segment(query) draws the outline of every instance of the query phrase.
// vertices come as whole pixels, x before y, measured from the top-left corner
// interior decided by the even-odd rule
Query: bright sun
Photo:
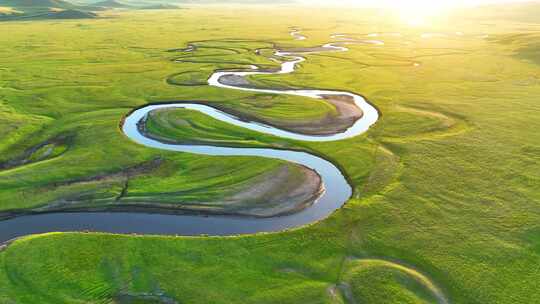
[[[392,1],[391,8],[396,11],[396,12],[402,21],[412,26],[420,26],[428,23],[444,12],[451,8],[451,6],[448,2],[444,1],[422,0],[410,0],[408,1]]]

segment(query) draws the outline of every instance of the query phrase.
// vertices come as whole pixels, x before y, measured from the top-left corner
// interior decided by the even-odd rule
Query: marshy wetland
[[[534,18],[538,5],[511,5],[503,15],[498,8],[471,9],[427,27],[409,27],[364,9],[302,9],[298,7],[196,6],[178,10],[106,10],[93,19],[12,21],[0,23],[0,151],[0,233],[3,241],[23,236],[0,247],[0,303],[527,303],[540,302],[537,286],[540,257],[539,124],[540,68],[539,64],[540,22]]]

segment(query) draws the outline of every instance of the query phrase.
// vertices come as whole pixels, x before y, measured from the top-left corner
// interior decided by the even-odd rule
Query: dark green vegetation
[[[179,6],[165,3],[145,2],[129,1],[131,2],[120,2],[115,0],[95,1],[86,2],[82,1],[48,0],[0,0],[0,21],[21,21],[47,19],[87,19],[101,17],[99,16],[107,17],[111,10],[118,9],[140,9],[159,10],[178,9]]]
[[[69,9],[71,10],[64,10],[50,13],[44,16],[47,18],[56,19],[89,19],[97,17],[95,13],[76,10]]]
[[[132,144],[118,129],[120,118],[134,108],[151,102],[194,100],[284,122],[294,119],[309,120],[332,109],[324,102],[313,108],[313,101],[212,88],[202,85],[172,85],[166,81],[170,75],[201,70],[201,74],[179,80],[200,82],[215,68],[245,68],[250,64],[276,66],[267,56],[256,56],[253,51],[274,42],[285,47],[307,47],[327,42],[331,33],[346,32],[359,38],[370,32],[402,32],[404,37],[382,37],[386,46],[352,45],[349,53],[311,54],[296,74],[254,77],[258,85],[329,88],[360,92],[376,104],[384,115],[374,128],[362,136],[341,142],[309,144],[278,139],[223,125],[195,113],[174,111],[154,117],[154,133],[181,140],[211,140],[242,145],[287,146],[323,154],[344,169],[355,189],[354,198],[327,220],[307,227],[282,233],[226,238],[151,237],[74,233],[33,236],[16,241],[0,253],[0,303],[272,303],[445,303],[540,303],[538,290],[540,254],[540,189],[540,119],[540,66],[536,60],[540,24],[498,17],[497,11],[477,11],[428,29],[405,28],[390,19],[355,10],[234,9],[194,9],[155,13],[119,12],[116,18],[54,23],[45,21],[2,23],[0,57],[0,144],[2,164],[29,159],[0,171],[0,210],[43,207],[52,202],[73,202],[90,205],[110,202],[123,193],[131,200],[140,196],[154,200],[173,196],[187,201],[220,200],[230,189],[255,183],[254,176],[287,166],[282,162],[244,158],[214,158],[151,150]],[[197,40],[211,40],[213,45],[229,50],[196,50],[197,62],[172,62],[184,52],[166,52]],[[292,41],[288,33],[290,25],[302,27],[309,41]],[[419,38],[424,31],[446,33],[448,37]],[[181,121],[194,128],[175,128]]]
[[[127,4],[114,0],[106,0],[102,1],[99,1],[92,4],[95,6],[107,7],[112,8],[126,8],[131,7]]]
[[[84,7],[80,7],[70,2],[61,0],[23,0],[19,1],[11,0],[0,0],[0,21],[28,20],[41,19],[85,19],[98,17],[93,11],[94,9]]]
[[[19,7],[43,7],[64,8],[70,8],[74,6],[71,2],[62,0],[2,0],[0,2],[2,6]]]

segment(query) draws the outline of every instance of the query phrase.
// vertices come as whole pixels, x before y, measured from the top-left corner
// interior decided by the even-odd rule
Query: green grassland
[[[287,232],[235,237],[176,237],[111,235],[94,233],[58,233],[21,238],[0,252],[0,303],[484,303],[539,303],[540,253],[540,143],[539,128],[540,66],[538,62],[540,23],[530,16],[528,6],[511,18],[501,17],[497,8],[465,12],[451,20],[441,19],[429,29],[411,28],[364,10],[276,8],[195,7],[184,10],[161,12],[105,12],[102,19],[63,21],[4,22],[0,36],[0,206],[1,212],[39,208],[58,201],[70,201],[92,206],[116,201],[129,179],[128,201],[141,196],[156,202],[173,192],[187,202],[218,200],[231,190],[249,186],[259,175],[289,164],[265,159],[207,157],[148,149],[130,142],[119,130],[119,122],[131,109],[150,103],[182,100],[204,102],[279,123],[290,120],[314,120],[334,110],[325,102],[207,87],[203,80],[212,70],[246,68],[250,63],[274,68],[277,64],[267,57],[254,55],[254,49],[270,47],[273,42],[283,47],[309,47],[328,42],[332,33],[346,33],[359,38],[371,32],[402,32],[403,37],[379,37],[386,45],[350,44],[350,52],[313,54],[291,75],[258,75],[250,79],[259,86],[306,87],[347,90],[363,94],[381,110],[381,119],[367,134],[335,143],[307,143],[285,140],[221,124],[198,113],[177,110],[158,114],[150,120],[151,132],[169,139],[246,146],[269,146],[299,149],[325,156],[343,169],[354,189],[353,199],[325,221]],[[175,63],[185,53],[171,50],[183,48],[196,40],[204,47]],[[288,33],[291,26],[302,27],[309,40],[293,41]],[[445,32],[447,37],[420,38],[423,32]],[[138,175],[122,174],[137,166],[151,169],[138,171]],[[187,123],[193,128],[176,128]]]

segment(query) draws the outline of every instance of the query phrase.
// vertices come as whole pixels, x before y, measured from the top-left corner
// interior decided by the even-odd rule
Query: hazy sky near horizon
[[[539,2],[539,0],[445,0],[441,1],[433,0],[300,0],[302,3],[311,4],[318,3],[316,4],[349,5],[371,7],[388,7],[403,6],[410,2],[417,4],[425,3],[431,5],[437,3],[446,6],[471,6],[489,4],[511,3],[526,2]]]

